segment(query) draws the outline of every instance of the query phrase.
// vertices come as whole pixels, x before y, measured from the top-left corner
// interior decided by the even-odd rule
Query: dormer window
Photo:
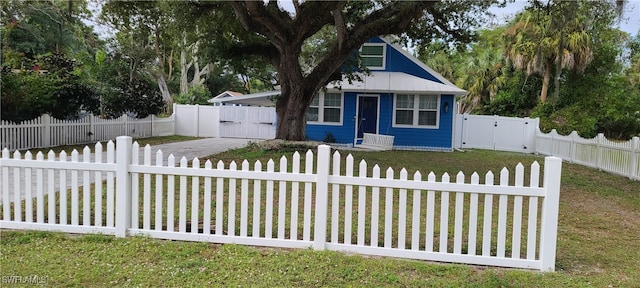
[[[361,56],[363,66],[369,69],[374,70],[385,70],[385,55],[386,45],[383,43],[367,43],[362,46],[360,50],[360,58]]]

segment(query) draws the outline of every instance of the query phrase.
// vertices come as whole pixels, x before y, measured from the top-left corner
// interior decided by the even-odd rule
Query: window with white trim
[[[361,60],[364,67],[371,69],[385,69],[385,56],[386,44],[382,43],[368,43],[361,46],[360,53]]]
[[[439,95],[424,95],[402,94],[397,94],[395,98],[394,109],[394,126],[405,127],[437,127],[438,125]]]
[[[340,93],[319,92],[315,96],[307,112],[307,122],[316,123],[338,124],[342,123],[342,94]]]

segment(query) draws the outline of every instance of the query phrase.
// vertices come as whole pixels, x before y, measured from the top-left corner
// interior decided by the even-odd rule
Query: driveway
[[[177,163],[183,156],[192,161],[195,157],[199,158],[246,146],[250,142],[260,141],[262,140],[250,139],[222,138],[206,138],[195,140],[169,143],[151,146],[152,160],[152,164],[155,164],[155,154],[158,150],[162,150],[165,163],[168,156],[173,154]],[[4,166],[0,171],[0,191],[7,183],[9,188],[9,198],[13,203],[14,195],[14,168],[8,167],[9,172],[7,178],[3,177]],[[48,190],[48,174],[45,169],[43,176],[43,181],[44,193],[47,194]],[[25,176],[23,169],[20,179],[22,189],[20,198],[24,198]],[[59,178],[58,173],[55,173],[55,190],[59,191]],[[71,173],[66,173],[66,178],[67,188],[70,188],[71,178]],[[143,163],[143,147],[141,147],[139,153],[139,163]],[[32,180],[32,192],[35,196],[36,190],[36,183]],[[32,169],[32,179],[36,180],[36,169]],[[1,204],[6,191],[0,192],[0,202]],[[82,180],[82,176],[79,172],[78,181],[81,186]],[[95,181],[93,174],[91,172],[91,183]],[[106,173],[102,173],[103,180],[106,179]],[[71,151],[67,151],[69,156]],[[67,161],[71,158],[68,156]],[[9,181],[5,183],[5,179]]]
[[[229,150],[244,147],[250,142],[262,141],[261,140],[251,139],[221,138],[207,138],[181,142],[176,142],[152,146],[151,147],[152,163],[154,163],[155,158],[155,154],[158,150],[162,150],[164,161],[172,153],[178,162],[184,155],[188,160],[192,160],[196,157],[200,158],[214,154],[220,153]],[[140,147],[140,164],[143,160],[143,147]]]

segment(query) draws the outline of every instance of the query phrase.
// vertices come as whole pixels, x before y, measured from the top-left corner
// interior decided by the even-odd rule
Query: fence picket
[[[278,227],[277,238],[280,239],[285,239],[285,229],[286,199],[287,181],[279,181],[278,212],[278,218],[277,222]],[[287,173],[287,159],[285,156],[281,156],[280,162],[279,173]]]
[[[256,179],[253,181],[254,185],[253,220],[252,229],[253,227],[252,237],[260,237],[260,231],[261,221],[260,223],[261,215],[261,179]],[[262,163],[258,159],[254,164],[254,171],[262,171]]]
[[[223,227],[224,223],[223,219],[224,211],[224,197],[223,193],[224,189],[223,184],[224,186],[224,179],[220,177],[216,177],[216,214],[215,235],[223,235]],[[224,170],[224,164],[222,161],[218,161],[216,169],[220,170]]]
[[[290,239],[294,240],[298,239],[298,234],[297,230],[298,226],[299,210],[298,212],[299,198],[299,182],[295,181],[296,182],[292,182],[291,210],[290,231]],[[293,156],[292,163],[292,174],[300,174],[300,154],[296,151]]]
[[[427,193],[426,223],[426,227],[425,229],[426,233],[425,250],[432,253],[434,245],[435,207],[435,191],[429,190]],[[428,175],[428,182],[433,183],[436,181],[436,177],[435,173],[431,172]]]
[[[2,199],[3,205],[2,203],[3,211],[3,220],[7,221],[11,220],[10,215],[10,209],[5,208],[10,206],[11,204],[9,196],[10,191],[9,180],[9,167],[5,166],[1,167],[2,171],[2,195],[3,195]],[[2,151],[2,159],[5,160],[10,159],[10,151],[5,147]]]
[[[148,173],[144,173],[143,176],[143,230],[151,230],[151,175]],[[144,148],[143,156],[144,166],[151,166],[151,148],[148,143]],[[139,206],[135,205],[135,209],[138,209]]]
[[[529,197],[529,205],[527,241],[527,259],[531,260],[535,259],[536,253],[537,228],[538,210],[538,197]],[[530,187],[539,187],[539,179],[540,165],[536,160],[531,166],[530,181]]]
[[[268,180],[266,186],[266,202],[265,235],[266,238],[272,238],[273,226],[273,203],[274,183],[272,180]],[[275,165],[274,161],[270,159],[267,163],[267,172],[275,172]]]
[[[407,212],[407,189],[400,189],[399,192],[398,225],[398,248],[402,249],[406,249],[406,228],[407,218],[406,220]],[[408,177],[408,173],[406,169],[402,168],[400,172],[400,176],[399,180],[407,181]]]
[[[96,170],[94,175],[95,179],[94,185],[95,191],[95,204],[94,209],[95,213],[94,218],[94,222],[96,226],[103,226],[103,220],[102,215],[103,211],[102,207],[103,203],[103,197],[102,184],[103,182],[102,177],[102,173],[100,170]],[[100,142],[96,142],[94,150],[94,163],[102,163],[102,145]]]
[[[211,214],[212,202],[211,204],[212,196],[212,177],[204,177],[204,195],[203,230],[203,234],[207,235],[211,234]],[[205,163],[205,169],[210,171],[212,168],[212,163],[209,159]]]
[[[443,253],[447,253],[448,235],[448,228],[449,224],[448,220],[449,214],[449,192],[445,191],[441,192],[440,229],[440,233],[439,252]],[[443,174],[441,182],[446,183],[450,183],[450,177],[448,173]]]
[[[454,228],[454,243],[453,254],[461,254],[462,242],[462,229],[464,213],[464,193],[460,192],[456,192],[455,195],[456,199],[455,200]],[[464,184],[465,179],[465,175],[460,171],[456,176],[456,183],[460,184]]]
[[[240,210],[241,215],[240,224],[240,236],[246,237],[248,233],[248,204],[249,198],[248,194],[249,184],[249,180],[246,178],[242,178],[241,183],[241,206]],[[249,171],[249,163],[247,160],[243,160],[241,167],[242,171]]]
[[[131,182],[132,195],[131,199],[132,209],[131,219],[132,223],[131,224],[132,228],[136,229],[140,228],[139,223],[139,210],[140,212],[139,206],[139,173],[132,173]],[[139,145],[136,140],[132,145],[132,154],[131,165],[139,165]],[[146,211],[144,206],[143,208],[143,218]],[[145,190],[143,187],[143,191]]]
[[[32,170],[30,167],[26,167],[25,170],[25,221],[29,223],[33,222],[33,197],[32,184],[31,186],[32,180]],[[24,160],[33,160],[33,156],[31,152],[27,151],[24,156]]]
[[[351,238],[353,221],[352,217],[353,209],[353,185],[345,185],[345,209],[344,232],[344,244],[352,244]],[[354,161],[353,157],[350,153],[346,159],[346,171],[345,175],[348,177],[353,177]]]
[[[469,216],[469,223],[468,246],[468,250],[467,254],[472,255],[476,255],[477,230],[478,218],[477,220],[478,210],[478,193],[470,193]],[[471,177],[470,185],[479,185],[479,176],[475,171]]]
[[[514,196],[513,213],[513,222],[512,226],[513,230],[512,237],[512,258],[520,259],[521,242],[522,222],[522,214],[523,196]],[[519,162],[516,167],[515,182],[515,187],[522,187],[524,182],[524,166]]]
[[[44,215],[45,211],[44,198],[44,187],[43,169],[39,167],[36,171],[36,194],[37,201],[36,210],[36,223],[44,223]],[[2,190],[8,192],[8,170],[5,166],[1,169],[6,169],[7,172],[2,172],[7,178],[2,180],[4,184],[5,182],[7,188]],[[44,155],[41,151],[36,154],[36,161],[44,161]],[[5,207],[8,207],[8,195],[3,198],[6,202],[2,205]],[[2,152],[7,151],[7,155],[9,150],[5,149]],[[3,218],[8,220],[7,217]],[[7,211],[5,208],[5,214]]]
[[[372,204],[371,227],[371,247],[378,247],[379,216],[380,198],[380,188],[375,185],[372,189]],[[373,169],[372,174],[372,179],[376,180],[380,178],[380,167],[376,164]]]
[[[60,213],[59,224],[69,224],[68,219],[67,210],[68,206],[67,195],[67,170],[63,169],[59,171],[59,179],[60,187],[64,189],[60,189],[60,205],[59,209]],[[61,151],[59,155],[59,162],[67,162],[67,155],[65,151]]]
[[[411,249],[414,250],[418,250],[420,242],[420,222],[421,208],[420,210],[421,202],[421,191],[417,189],[414,189],[413,192],[412,225],[412,234],[411,232],[412,237],[411,244],[412,244]],[[414,181],[418,182],[422,181],[422,177],[420,171],[415,171],[413,178]]]
[[[340,192],[339,194],[340,188],[338,184],[333,184],[331,189],[332,197],[332,202],[331,207],[332,211],[331,218],[331,243],[338,243],[339,229],[339,218]],[[336,176],[340,175],[340,153],[336,150],[333,155],[332,168],[332,175]]]
[[[116,225],[114,224],[115,210],[114,204],[115,198],[115,192],[114,185],[115,187],[114,178],[114,172],[107,172],[107,181],[106,179],[107,187],[107,214],[106,218],[108,227],[113,227]],[[106,162],[109,163],[115,163],[115,146],[113,141],[108,141],[107,145],[107,149]]]
[[[366,210],[366,186],[362,185],[359,185],[358,190],[358,213],[357,236],[357,245],[364,246],[365,242],[365,228],[366,228],[365,224],[366,220],[365,216]],[[367,165],[366,161],[362,160],[359,166],[359,178],[366,178],[367,174]]]
[[[384,241],[384,248],[392,248],[393,219],[392,214],[393,216],[393,188],[385,188],[385,212]],[[386,179],[394,179],[394,172],[392,168],[388,168],[386,172]]]
[[[200,191],[199,176],[193,176],[191,180],[192,182],[192,186],[191,193],[192,191],[191,202],[191,233],[199,233],[199,197]],[[198,158],[194,158],[192,162],[192,169],[200,169],[200,162]]]
[[[71,174],[71,203],[72,207],[71,220],[71,225],[78,225],[80,220],[79,207],[80,207],[79,202],[80,201],[79,196],[79,185],[78,170],[70,170]],[[71,162],[75,163],[79,162],[79,153],[75,148],[71,153]],[[66,190],[66,187],[60,187],[61,190]],[[60,157],[64,157],[61,155],[64,153],[60,153]],[[55,193],[51,194],[55,196]]]
[[[52,224],[56,224],[55,209],[55,182],[54,177],[55,169],[47,169],[48,175],[47,176],[48,182],[48,192],[47,190],[48,196],[48,219],[47,223]],[[55,154],[51,149],[47,156],[47,160],[51,162],[55,162]]]
[[[311,227],[312,194],[312,182],[305,182],[304,201],[304,210],[303,223],[304,221],[303,230],[303,241],[310,241]],[[313,152],[310,150],[308,150],[305,156],[305,174],[309,175],[313,174],[313,167],[314,161]]]
[[[22,206],[20,201],[21,197],[21,169],[17,166],[14,170],[14,206],[13,204],[14,210],[14,221],[22,221],[22,213],[21,206]],[[16,150],[13,155],[13,159],[21,159],[21,153]],[[6,206],[5,205],[6,209],[10,209],[10,206]]]
[[[235,178],[230,178],[228,181],[229,200],[228,205],[228,212],[227,235],[235,236],[236,215],[236,185],[237,183]],[[229,166],[229,171],[237,171],[237,165],[235,161],[232,161]]]
[[[497,257],[505,258],[506,242],[507,215],[508,195],[500,195],[499,198],[498,225],[497,248]],[[500,186],[508,186],[509,176],[509,172],[506,168],[502,168],[500,175]]]
[[[154,222],[155,226],[155,230],[158,231],[162,230],[163,224],[162,216],[163,216],[162,210],[163,204],[163,174],[156,174],[155,181],[156,186],[155,189],[155,210],[154,212],[155,216],[155,220]],[[163,152],[159,149],[156,153],[155,167],[163,167]]]
[[[187,206],[187,176],[181,175],[179,181],[179,199],[178,232],[185,233],[186,231],[186,224],[187,218],[186,220]],[[184,168],[184,169],[188,168],[187,161],[186,157],[182,156],[180,160],[180,168]]]
[[[90,184],[91,186],[90,171],[84,171],[83,174],[83,226],[91,226],[91,189]],[[83,163],[91,163],[91,152],[89,147],[85,146],[83,149]],[[99,179],[95,179],[96,182],[101,180]],[[66,187],[61,186],[63,190]]]
[[[483,210],[484,217],[482,243],[482,256],[486,257],[491,256],[491,246],[492,228],[493,194],[485,194],[484,205],[484,212]],[[485,176],[485,186],[489,187],[494,185],[494,176],[492,172],[488,171]]]
[[[175,175],[168,175],[167,178],[167,231],[172,232],[175,230],[174,216],[175,206]],[[170,154],[167,160],[167,167],[175,167],[176,164],[174,155]],[[216,226],[219,227],[221,226]]]

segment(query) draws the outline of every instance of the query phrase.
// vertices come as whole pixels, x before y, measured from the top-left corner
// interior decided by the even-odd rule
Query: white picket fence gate
[[[606,139],[603,134],[598,134],[595,138],[587,139],[581,137],[574,131],[569,135],[565,136],[559,135],[555,129],[548,133],[543,133],[538,129],[536,134],[537,138],[536,152],[545,155],[553,155],[561,158],[569,162],[591,167],[612,173],[628,177],[636,180],[640,180],[640,137],[633,137],[631,140],[623,142],[617,142]]]
[[[70,162],[66,153],[57,158],[52,151],[45,161],[43,153],[37,154],[3,151],[0,166],[2,170],[2,218],[0,228],[58,231],[73,233],[103,233],[117,236],[138,235],[165,239],[297,248],[309,247],[366,254],[438,261],[534,269],[554,271],[561,168],[561,158],[545,157],[543,187],[539,187],[540,167],[536,162],[530,166],[529,185],[525,186],[525,170],[522,164],[517,165],[512,186],[507,168],[499,172],[499,184],[495,186],[493,172],[486,173],[483,185],[478,174],[473,172],[468,183],[463,173],[457,173],[454,184],[447,173],[438,182],[434,173],[429,173],[425,182],[419,171],[410,177],[404,168],[398,175],[390,168],[383,172],[377,165],[370,169],[364,160],[355,165],[352,155],[342,158],[337,151],[331,156],[329,146],[319,145],[317,156],[309,150],[302,160],[296,152],[291,161],[283,156],[276,170],[274,160],[267,161],[265,170],[259,160],[251,165],[245,160],[240,165],[206,162],[203,169],[197,157],[190,166],[184,156],[178,163],[172,154],[166,158],[160,150],[153,156],[149,146],[144,148],[143,163],[138,163],[138,147],[129,136],[117,137],[117,151],[112,141],[107,144],[105,156],[99,143],[93,157],[86,147],[81,160],[78,151],[72,152]],[[56,179],[63,183],[59,186],[72,188],[56,191]],[[70,183],[65,182],[71,173]]]
[[[126,115],[113,119],[105,119],[89,114],[80,119],[72,120],[60,120],[45,114],[37,118],[19,123],[14,123],[6,121],[0,121],[0,147],[12,150],[23,150],[37,148],[43,148],[64,145],[70,145],[92,143],[111,140],[123,135],[139,138],[174,135],[174,116],[162,118],[151,115],[142,119],[133,118]]]

